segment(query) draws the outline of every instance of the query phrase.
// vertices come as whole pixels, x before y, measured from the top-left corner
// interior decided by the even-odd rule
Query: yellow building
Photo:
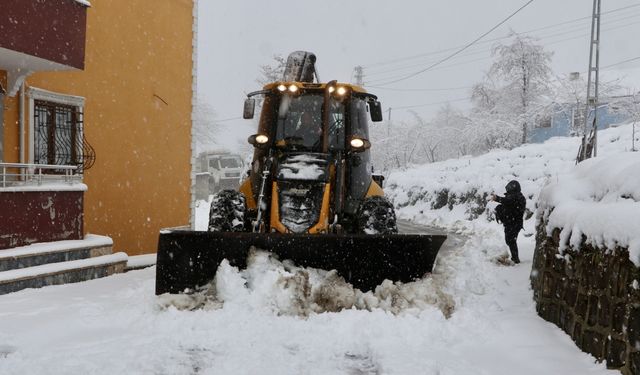
[[[155,0],[151,1],[107,0],[90,1],[84,0],[0,0],[0,9],[10,12],[0,18],[0,85],[0,114],[0,161],[11,171],[34,170],[32,164],[77,165],[87,188],[83,197],[84,209],[73,223],[80,221],[80,232],[105,235],[113,238],[115,251],[124,251],[131,255],[155,252],[159,230],[164,227],[183,225],[189,222],[191,194],[191,121],[195,82],[195,36],[196,8],[194,0]],[[0,234],[14,235],[29,225],[23,223],[13,228],[5,222]],[[10,191],[0,189],[0,202],[11,200]],[[12,238],[13,246],[29,243]],[[45,236],[37,241],[67,238]],[[61,227],[39,231],[66,231]],[[51,175],[62,171],[49,169]],[[22,163],[22,167],[7,163]]]

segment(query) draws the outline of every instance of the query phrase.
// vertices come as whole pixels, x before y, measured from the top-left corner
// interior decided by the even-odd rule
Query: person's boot
[[[519,264],[520,262],[519,255],[518,257],[518,252],[517,248],[513,249],[514,248],[510,248],[511,258],[512,262],[516,264]]]
[[[512,251],[511,254],[511,259],[515,264],[519,264],[520,262],[519,256],[517,251]]]

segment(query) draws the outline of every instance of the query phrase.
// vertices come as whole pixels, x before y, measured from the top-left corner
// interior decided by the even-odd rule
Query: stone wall
[[[627,249],[619,248],[612,250],[599,249],[584,242],[579,248],[570,247],[559,253],[560,229],[555,229],[550,238],[545,230],[546,222],[542,221],[538,226],[531,281],[538,314],[544,319],[555,324],[569,335],[580,349],[591,354],[600,361],[606,361],[607,368],[618,369],[625,375],[640,374],[640,270],[630,261]]]

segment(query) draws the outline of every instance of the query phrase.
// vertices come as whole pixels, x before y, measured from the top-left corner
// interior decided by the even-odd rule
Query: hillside
[[[424,165],[403,171],[394,172],[388,178],[385,190],[389,195],[397,208],[399,217],[421,223],[455,229],[464,229],[471,230],[478,227],[499,229],[493,218],[494,203],[487,204],[487,197],[493,192],[500,195],[504,193],[504,186],[511,180],[516,179],[521,183],[523,193],[527,199],[527,219],[525,223],[525,231],[531,233],[535,224],[534,214],[540,191],[547,182],[568,173],[574,168],[580,140],[579,138],[553,138],[543,144],[529,144],[510,150],[498,150],[476,157],[467,157]],[[599,132],[598,156],[603,158],[630,151],[632,144],[632,124],[622,124]],[[636,131],[636,150],[640,142],[640,132]]]

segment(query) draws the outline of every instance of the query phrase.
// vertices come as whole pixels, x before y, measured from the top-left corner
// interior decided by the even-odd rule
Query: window
[[[95,153],[93,149],[85,140],[83,129],[83,107],[84,99],[78,97],[61,95],[30,87],[29,91],[32,114],[31,119],[31,128],[33,136],[32,159],[35,164],[64,165],[77,165],[80,173],[92,166],[95,160]]]
[[[81,114],[76,107],[69,106],[46,101],[36,100],[34,104],[35,142],[34,163],[39,164],[64,165],[78,165],[78,136],[82,131],[80,122]]]
[[[324,100],[322,93],[293,96],[286,95],[282,97],[279,109],[276,139],[277,143],[297,150],[307,150],[320,151],[322,144],[322,108]]]
[[[242,167],[240,158],[228,157],[222,157],[224,158],[220,158],[220,165],[222,169],[233,168],[240,168]]]

